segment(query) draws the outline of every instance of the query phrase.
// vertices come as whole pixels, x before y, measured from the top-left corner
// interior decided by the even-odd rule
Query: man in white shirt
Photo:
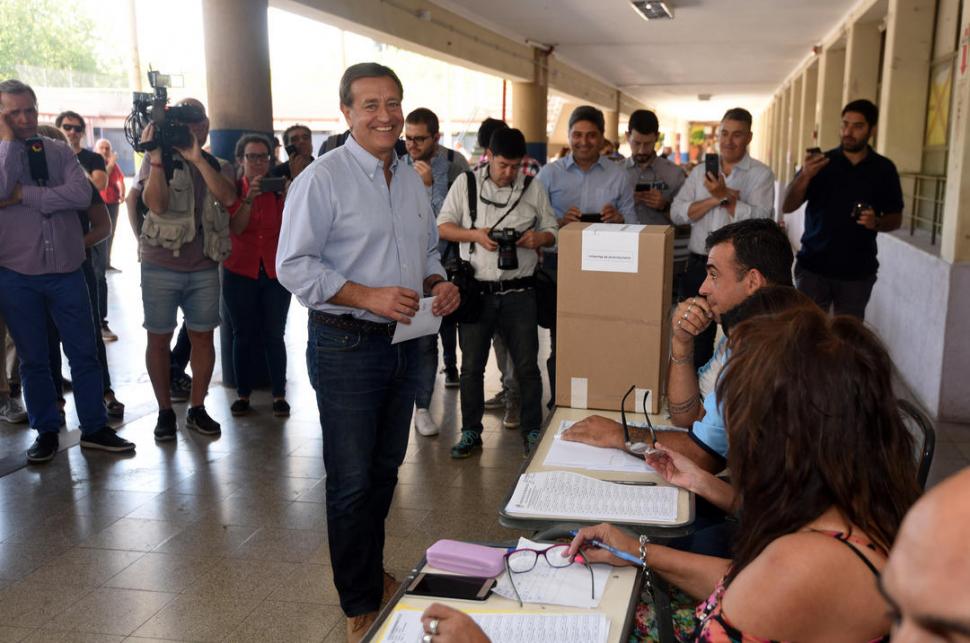
[[[747,150],[752,138],[752,116],[744,108],[732,108],[725,113],[718,128],[720,163],[717,177],[707,172],[705,163],[698,164],[692,171],[671,205],[671,220],[678,225],[691,224],[690,250],[687,271],[681,280],[679,298],[684,299],[697,296],[701,285],[707,277],[707,254],[705,245],[708,234],[728,224],[745,219],[774,217],[774,174],[768,166],[750,157]],[[713,325],[695,339],[694,360],[695,368],[700,368],[712,357],[716,329]]]
[[[459,324],[459,338],[462,355],[460,382],[462,421],[461,437],[451,451],[452,458],[465,458],[482,446],[484,402],[484,373],[493,334],[498,331],[511,355],[520,395],[520,428],[527,453],[537,440],[542,417],[541,407],[542,383],[538,365],[538,336],[534,273],[538,260],[536,249],[556,245],[558,225],[545,190],[519,171],[527,148],[524,135],[517,129],[501,128],[493,133],[488,150],[488,165],[458,178],[449,193],[438,217],[439,231],[443,239],[460,243],[462,257],[470,261],[483,288],[481,316],[476,322]]]

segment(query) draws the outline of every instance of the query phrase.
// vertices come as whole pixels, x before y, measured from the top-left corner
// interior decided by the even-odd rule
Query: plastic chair
[[[915,405],[907,400],[901,399],[897,401],[904,424],[913,437],[915,445],[915,459],[917,466],[917,483],[924,489],[935,450],[935,431],[929,418]]]

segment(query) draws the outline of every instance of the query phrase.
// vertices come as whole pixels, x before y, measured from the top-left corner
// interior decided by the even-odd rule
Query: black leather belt
[[[528,289],[535,287],[535,281],[534,277],[524,277],[515,279],[500,281],[484,281],[480,282],[483,294],[499,294],[510,291]]]
[[[396,322],[380,323],[356,318],[348,314],[340,315],[336,315],[320,311],[312,310],[310,313],[310,318],[313,322],[318,323],[342,330],[367,334],[393,336],[396,328]]]

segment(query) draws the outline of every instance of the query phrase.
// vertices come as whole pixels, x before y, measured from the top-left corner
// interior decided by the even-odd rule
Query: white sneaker
[[[427,437],[433,436],[439,434],[439,426],[433,421],[428,410],[419,408],[415,410],[414,424],[415,428],[420,435]]]
[[[9,397],[0,400],[0,419],[10,423],[22,423],[27,421],[27,414],[20,402],[17,398]]]

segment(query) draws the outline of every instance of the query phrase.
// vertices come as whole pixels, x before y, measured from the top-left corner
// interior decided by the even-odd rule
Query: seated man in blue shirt
[[[687,456],[709,471],[718,472],[724,468],[728,445],[726,433],[715,396],[717,377],[727,359],[726,340],[722,337],[711,359],[702,368],[695,371],[692,364],[693,338],[717,321],[725,327],[738,322],[736,308],[765,286],[792,286],[791,268],[793,261],[792,248],[784,232],[771,219],[749,219],[727,225],[709,234],[706,243],[708,254],[707,277],[701,287],[699,296],[680,302],[673,314],[670,362],[667,383],[668,408],[673,425],[690,429],[687,433],[672,432],[663,436],[664,445]],[[577,423],[564,433],[565,439],[606,447],[624,448],[624,437],[621,424],[594,414]],[[633,429],[630,439],[646,439],[650,436]]]

